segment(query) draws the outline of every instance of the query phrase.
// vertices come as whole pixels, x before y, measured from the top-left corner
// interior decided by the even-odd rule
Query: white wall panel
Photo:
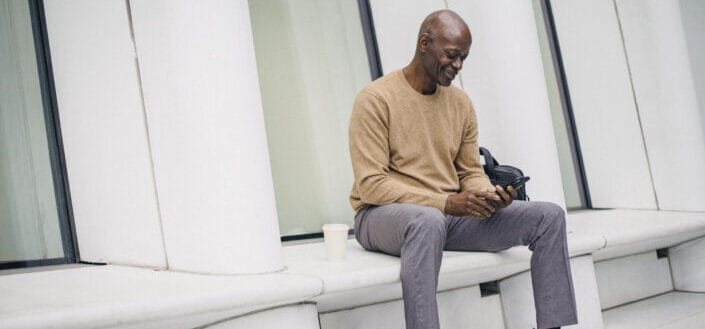
[[[652,209],[656,207],[651,180],[625,58],[618,22],[612,0],[581,1],[577,0],[551,1],[551,2],[578,133],[592,203],[595,208],[637,208]]]
[[[699,211],[705,210],[705,189],[695,186],[705,181],[705,134],[702,127],[694,76],[705,75],[704,71],[696,71],[691,68],[679,3],[675,1],[622,1],[616,1],[623,30],[625,45],[631,69],[632,79],[652,171],[659,209]],[[704,31],[689,31],[693,33],[700,33],[701,37],[705,37]],[[705,12],[700,11],[700,18],[705,20]]]
[[[417,0],[412,2],[401,0],[371,0],[370,2],[382,67],[385,74],[401,68],[409,64],[414,56],[419,28],[423,19],[433,11],[445,9],[445,2],[441,0]]]
[[[693,75],[693,82],[695,87],[698,100],[699,110],[703,133],[705,134],[705,19],[703,19],[705,14],[705,1],[699,0],[679,0],[681,16],[688,52],[689,61]]]
[[[521,2],[508,0],[496,1],[466,1],[448,0],[449,8],[458,12],[469,24],[473,37],[470,54],[461,73],[465,89],[473,100],[479,119],[479,143],[489,148],[501,163],[511,164],[520,168],[533,179],[527,185],[527,192],[533,200],[552,201],[564,206],[564,199],[557,152],[556,148],[536,26],[533,10],[529,1]]]
[[[705,276],[702,274],[705,273],[705,237],[683,243],[668,250],[674,288],[678,290],[685,291],[705,293]]]
[[[73,209],[81,260],[159,267],[166,267],[145,129],[144,114],[141,103],[132,42],[125,3],[120,1],[86,1],[45,1],[47,27],[52,57],[53,69]]]
[[[245,273],[273,271],[281,267],[280,245],[274,196],[247,1],[145,1],[130,1],[143,85],[145,103],[153,149],[156,181],[160,199],[166,245],[170,268],[211,273]]]
[[[603,310],[653,296],[673,290],[673,286],[668,258],[658,258],[655,251],[606,260],[595,263],[595,272],[601,307]]]

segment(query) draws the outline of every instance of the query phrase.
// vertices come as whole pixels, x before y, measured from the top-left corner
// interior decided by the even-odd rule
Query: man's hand
[[[485,191],[479,190],[470,190],[451,195],[447,198],[444,212],[451,215],[460,216],[471,216],[479,218],[485,218],[489,217],[498,209],[497,204],[503,204],[503,200],[498,193],[491,189]]]
[[[498,210],[505,207],[509,206],[517,195],[517,191],[511,185],[507,187],[506,192],[500,185],[496,185],[496,194],[502,199],[495,202],[495,206]]]

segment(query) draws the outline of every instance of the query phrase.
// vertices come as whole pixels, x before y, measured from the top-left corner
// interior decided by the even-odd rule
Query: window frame
[[[563,112],[563,116],[567,129],[572,161],[577,178],[578,190],[581,206],[568,208],[570,210],[591,209],[593,208],[582,154],[572,104],[559,42],[550,0],[539,0],[541,5],[541,10],[543,14],[544,24],[547,33],[550,51],[557,83]]]
[[[375,80],[383,75],[383,71],[380,58],[378,45],[376,37],[376,32],[369,0],[358,0],[358,4],[366,47],[371,76],[371,80]]]

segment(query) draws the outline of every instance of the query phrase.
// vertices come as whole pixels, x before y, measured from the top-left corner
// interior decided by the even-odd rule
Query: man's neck
[[[404,77],[414,90],[424,95],[430,95],[436,93],[437,84],[429,79],[428,76],[421,66],[415,60],[407,66],[402,69]]]

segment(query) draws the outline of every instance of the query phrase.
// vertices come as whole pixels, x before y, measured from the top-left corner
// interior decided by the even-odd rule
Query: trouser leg
[[[400,256],[401,262],[401,278],[403,294],[406,326],[407,329],[439,329],[439,322],[436,298],[438,279],[446,233],[446,218],[438,209],[410,204],[389,204],[391,205],[369,207],[359,213],[355,220],[355,226],[356,238],[365,249]]]
[[[482,220],[474,218],[448,216],[446,250],[480,251],[497,251],[520,245],[528,245],[533,252],[531,260],[531,272],[538,327],[540,329],[567,325],[577,323],[577,316],[573,285],[571,277],[566,235],[565,214],[560,207],[552,203],[515,201],[510,206],[495,213],[492,217]]]

